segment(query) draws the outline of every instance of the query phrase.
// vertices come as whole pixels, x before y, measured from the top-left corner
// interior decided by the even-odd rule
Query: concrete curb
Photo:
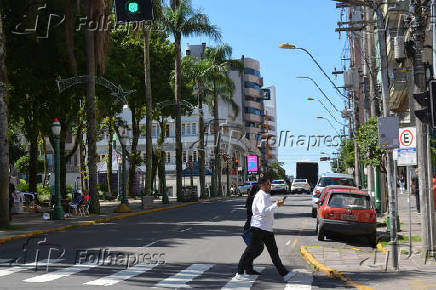
[[[33,231],[28,233],[12,236],[0,239],[0,244],[1,244],[15,240],[25,238],[36,236],[52,232],[61,231],[87,226],[88,226],[115,221],[132,217],[169,210],[198,204],[210,202],[215,202],[229,199],[233,198],[213,198],[215,199],[201,201],[193,202],[186,203],[173,206],[154,209],[137,212],[125,214],[117,216],[98,219],[81,223],[42,230]]]
[[[300,248],[300,252],[306,261],[317,269],[319,270],[331,278],[341,280],[347,284],[348,285],[361,290],[372,290],[375,289],[358,283],[353,281],[352,281],[346,277],[339,271],[335,269],[328,267],[321,263],[309,252],[305,246],[301,246]]]

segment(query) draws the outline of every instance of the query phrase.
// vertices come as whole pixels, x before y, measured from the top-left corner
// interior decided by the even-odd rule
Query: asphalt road
[[[292,195],[286,201],[285,206],[278,209],[275,215],[275,232],[280,255],[284,264],[298,275],[288,283],[284,283],[272,264],[266,250],[255,262],[255,267],[263,273],[253,282],[236,282],[231,280],[236,271],[237,263],[245,247],[241,234],[246,215],[244,204],[245,199],[240,199],[200,204],[126,219],[111,223],[102,224],[53,233],[27,241],[23,239],[0,245],[0,289],[77,289],[85,288],[94,289],[104,286],[116,289],[152,288],[257,289],[285,289],[350,288],[341,282],[326,277],[322,274],[313,271],[299,253],[299,248],[303,245],[310,246],[319,245],[315,235],[315,219],[311,218],[311,195]],[[323,242],[324,246],[351,246],[369,249],[365,241],[348,241],[340,239]],[[9,259],[17,259],[16,263],[8,264]],[[38,261],[37,268],[34,262],[36,256]],[[50,257],[50,261],[43,261]]]

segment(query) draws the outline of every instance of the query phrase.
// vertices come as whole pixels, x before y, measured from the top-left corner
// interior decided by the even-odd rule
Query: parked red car
[[[316,219],[317,215],[318,209],[321,202],[325,197],[328,192],[333,189],[353,189],[358,190],[358,188],[353,186],[341,185],[330,185],[316,191],[313,195],[312,202],[312,217]]]
[[[363,235],[367,237],[369,243],[372,247],[376,247],[377,240],[376,231],[376,212],[370,197],[367,193],[357,189],[337,188],[332,188],[325,190],[325,194],[320,199],[318,203],[317,226],[317,232],[318,240],[323,241],[326,236],[333,233],[351,236]]]

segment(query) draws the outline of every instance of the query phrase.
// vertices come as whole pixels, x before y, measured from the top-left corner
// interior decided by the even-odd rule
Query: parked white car
[[[352,175],[348,175],[336,173],[328,173],[321,175],[318,182],[313,191],[312,204],[312,217],[315,218],[317,214],[317,207],[318,207],[317,203],[319,198],[325,187],[330,186],[345,186],[354,187],[356,186]]]
[[[238,187],[238,191],[240,195],[247,194],[248,194],[250,190],[253,185],[257,184],[257,181],[246,181],[245,184]]]
[[[285,180],[272,180],[271,185],[271,192],[270,190],[271,195],[275,194],[276,193],[285,194],[289,192],[289,188]]]
[[[309,184],[307,179],[295,179],[292,184],[291,187],[291,193],[299,193],[306,192],[306,193],[310,192],[311,189],[310,184]]]

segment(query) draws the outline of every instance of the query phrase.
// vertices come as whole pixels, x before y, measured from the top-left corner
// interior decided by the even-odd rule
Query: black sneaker
[[[263,275],[259,272],[254,270],[247,270],[245,273],[248,275]]]

